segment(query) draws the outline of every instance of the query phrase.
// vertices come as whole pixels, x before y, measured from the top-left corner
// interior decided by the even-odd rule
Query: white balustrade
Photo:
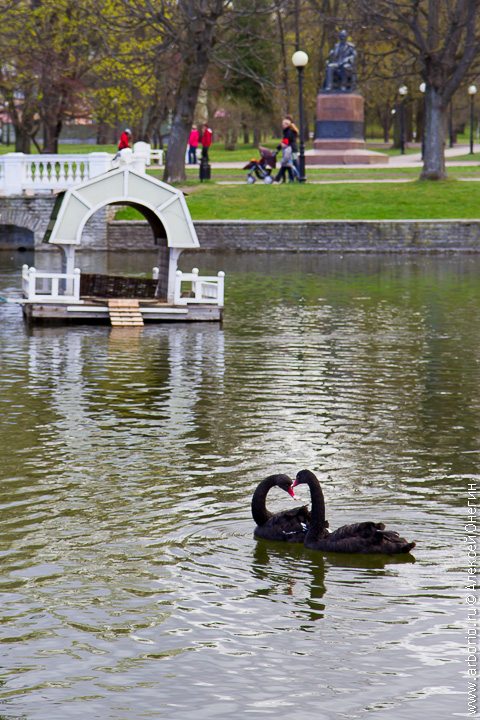
[[[174,300],[174,305],[201,304],[213,304],[219,307],[223,307],[224,301],[224,279],[225,273],[221,270],[217,276],[199,276],[199,269],[193,268],[191,273],[187,273],[177,270],[175,279]],[[190,284],[186,289],[184,286],[185,282]]]
[[[86,154],[51,154],[29,155],[21,153],[10,153],[0,156],[0,195],[18,195],[24,192],[36,193],[47,192],[58,192],[80,184],[94,177],[110,170],[115,166],[114,156],[104,152],[95,152]],[[138,155],[132,153],[130,161],[137,172],[145,172],[145,166],[148,158],[144,147]]]
[[[25,298],[30,302],[44,302],[65,303],[80,302],[80,270],[76,267],[72,273],[39,272],[34,268],[27,265],[22,265],[22,288]]]

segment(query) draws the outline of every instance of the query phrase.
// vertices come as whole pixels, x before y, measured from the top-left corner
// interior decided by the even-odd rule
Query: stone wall
[[[51,193],[43,195],[27,196],[28,195],[0,197],[0,249],[11,249],[26,244],[26,235],[19,241],[20,236],[14,232],[13,228],[25,228],[33,233],[33,248],[42,247],[42,242],[56,199],[56,194]],[[85,227],[82,237],[82,246],[93,249],[107,249],[107,230],[105,209],[101,209],[90,218]]]
[[[413,221],[203,221],[194,223],[202,249],[235,251],[350,252],[430,252],[459,251],[480,252],[480,220]],[[23,235],[13,232],[15,227],[25,228],[33,233],[34,248],[41,248],[44,234],[48,224],[56,195],[47,195],[8,197],[0,198],[0,249],[7,249],[31,242],[28,233]],[[152,230],[146,221],[112,221],[112,207],[97,211],[87,224],[82,235],[82,247],[86,249],[107,250],[152,250],[154,246]]]
[[[241,221],[212,221],[194,222],[202,250],[252,251],[335,252],[480,252],[480,221],[451,221]],[[142,221],[114,221],[108,225],[108,248],[118,250],[145,250],[153,248],[153,234],[147,223]]]

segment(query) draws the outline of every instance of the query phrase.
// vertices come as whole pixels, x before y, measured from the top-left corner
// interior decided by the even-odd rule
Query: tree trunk
[[[214,0],[203,15],[201,2],[197,6],[194,1],[185,5],[195,10],[196,18],[190,26],[188,46],[184,47],[183,58],[183,66],[176,95],[163,180],[167,182],[182,182],[186,179],[185,170],[185,154],[201,84],[209,66],[211,53],[214,43],[214,38],[217,22],[224,9],[222,0]]]
[[[282,15],[279,8],[277,7],[276,12],[276,16],[278,28],[280,46],[281,68],[280,75],[281,73],[281,90],[283,97],[282,115],[290,114],[291,110],[290,105],[291,101],[290,94],[288,70],[287,53],[284,28]]]
[[[21,126],[15,126],[15,152],[19,152],[27,154],[30,154],[31,150],[31,138],[30,133]]]
[[[201,68],[197,65],[193,68],[187,63],[183,70],[176,99],[174,113],[169,137],[163,181],[168,182],[182,182],[186,180],[185,167],[185,155],[190,131],[193,121],[197,98],[202,78],[208,67],[208,58]]]
[[[441,96],[435,88],[431,86],[427,86],[425,97],[425,121],[424,144],[424,163],[420,179],[437,180],[446,178],[444,150],[445,152],[446,114],[447,108]]]
[[[62,121],[54,121],[52,122],[44,122],[43,129],[43,153],[56,154],[58,153],[58,141],[62,126]]]

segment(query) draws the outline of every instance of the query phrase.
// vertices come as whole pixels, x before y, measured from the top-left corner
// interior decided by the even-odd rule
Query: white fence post
[[[25,163],[27,156],[23,153],[8,153],[3,156],[2,161],[4,168],[4,175],[3,179],[4,183],[4,191],[5,195],[12,195],[21,194],[24,188],[25,172]]]
[[[93,152],[83,157],[88,159],[88,172],[89,178],[99,175],[103,174],[111,169],[111,163],[112,157],[109,153],[103,152]]]
[[[28,299],[34,299],[36,292],[36,270],[34,267],[30,267],[28,271]]]
[[[183,274],[181,270],[177,270],[176,272],[174,292],[174,305],[182,304],[181,293],[182,278],[182,274]]]
[[[217,275],[218,277],[218,288],[217,301],[219,306],[223,308],[224,302],[224,282],[225,272],[223,271],[219,271]]]
[[[201,296],[201,285],[198,281],[199,269],[195,267],[196,268],[192,268],[192,290],[195,300],[200,300]]]
[[[80,298],[80,286],[81,272],[79,268],[75,268],[74,271],[73,290],[73,294],[74,298],[78,301]]]

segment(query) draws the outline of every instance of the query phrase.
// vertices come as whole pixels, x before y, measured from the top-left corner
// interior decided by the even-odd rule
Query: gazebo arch
[[[162,258],[160,271],[165,274],[165,280],[170,286],[170,278],[175,274],[179,255],[185,249],[194,249],[200,246],[191,217],[183,195],[181,191],[148,175],[136,172],[131,166],[125,165],[93,178],[63,193],[59,194],[43,242],[60,246],[65,254],[65,272],[73,273],[75,265],[75,248],[81,246],[83,229],[91,216],[105,206],[115,204],[129,205],[135,207],[145,216],[151,227],[157,244],[164,247],[166,242],[167,254]]]

